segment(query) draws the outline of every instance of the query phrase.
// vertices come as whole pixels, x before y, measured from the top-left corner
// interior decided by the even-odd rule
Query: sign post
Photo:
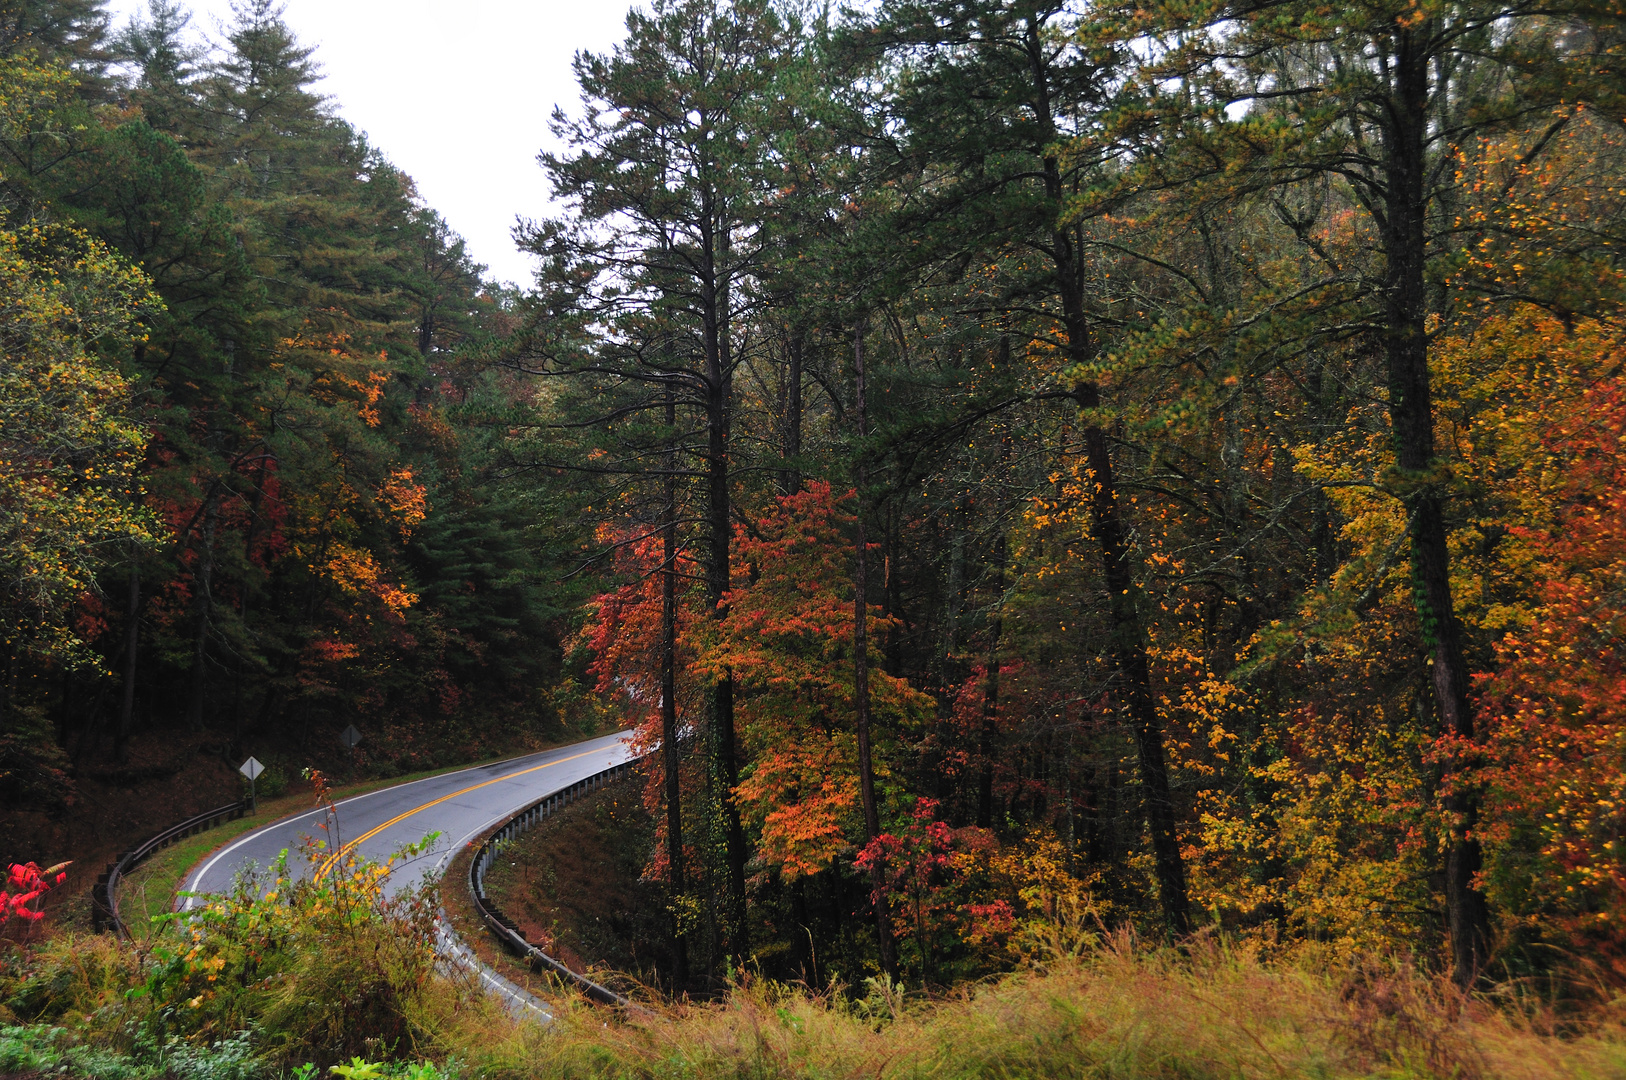
[[[251,784],[250,813],[254,815],[257,811],[256,778],[264,771],[264,765],[251,755],[240,767],[239,771],[249,779]]]
[[[355,747],[362,739],[362,735],[353,724],[346,727],[340,736],[341,741],[349,752],[350,762],[350,771],[351,779],[354,779],[354,769]]]

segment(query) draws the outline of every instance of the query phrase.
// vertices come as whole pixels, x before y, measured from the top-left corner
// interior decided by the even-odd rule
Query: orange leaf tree
[[[1519,922],[1555,929],[1595,956],[1609,953],[1618,970],[1626,973],[1626,955],[1620,949],[1626,917],[1626,652],[1620,641],[1626,626],[1626,395],[1619,344],[1593,325],[1565,335],[1549,324],[1550,364],[1582,375],[1580,391],[1545,411],[1539,452],[1530,464],[1531,482],[1552,507],[1551,523],[1512,528],[1528,572],[1537,582],[1535,602],[1498,646],[1499,670],[1483,682],[1488,726],[1487,764],[1481,777],[1486,787],[1487,882],[1493,899]]]
[[[696,625],[695,670],[711,680],[731,673],[739,694],[738,707],[747,761],[736,795],[744,818],[757,835],[758,858],[787,879],[822,872],[859,845],[864,827],[859,809],[854,705],[852,544],[847,535],[855,519],[849,507],[854,495],[834,496],[829,483],[811,483],[800,493],[781,497],[752,528],[738,528],[739,573],[724,601],[725,617]],[[886,796],[896,787],[888,759],[929,714],[934,702],[907,682],[884,671],[878,643],[895,626],[892,619],[872,613],[869,626],[871,650],[870,698],[877,734],[877,777]]]

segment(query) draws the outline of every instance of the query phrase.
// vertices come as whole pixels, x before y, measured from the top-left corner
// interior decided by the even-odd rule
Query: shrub
[[[153,937],[134,945],[107,934],[84,938],[65,933],[9,955],[0,971],[0,1023],[22,1020],[34,1027],[8,1029],[6,1068],[75,1073],[103,1077],[246,1080],[314,1059],[313,1069],[348,1060],[424,1054],[475,990],[437,975],[434,946],[438,891],[433,883],[391,892],[389,885],[399,859],[426,851],[434,836],[378,864],[323,839],[309,840],[299,849],[305,865],[295,874],[286,851],[268,868],[240,875],[228,895],[202,897],[201,909],[156,917]],[[320,835],[337,838],[337,817],[322,777],[313,778],[328,811]]]
[[[0,1028],[0,1074],[35,1072],[89,1077],[95,1080],[260,1080],[271,1075],[270,1069],[255,1057],[247,1032],[203,1046],[173,1039],[156,1054],[129,1054],[72,1041],[63,1028]]]
[[[300,850],[307,864],[305,874],[291,873],[286,850],[270,868],[240,875],[229,895],[206,897],[201,909],[156,917],[173,932],[156,937],[139,994],[147,1000],[147,1022],[162,1036],[177,1034],[197,1039],[254,1027],[272,1055],[288,1063],[309,1056],[328,1062],[417,1046],[421,1038],[411,1019],[434,974],[438,886],[431,882],[391,893],[388,888],[397,861],[421,853],[437,839],[433,835],[380,863],[361,858],[349,847],[331,851],[325,839],[308,840]],[[329,812],[322,828],[327,836],[338,836],[336,814],[320,774],[313,777]]]
[[[44,917],[40,906],[44,893],[62,884],[67,878],[66,869],[71,862],[59,863],[42,871],[34,862],[10,865],[4,884],[0,888],[0,927],[4,927],[13,919],[21,920],[25,925],[37,923]]]

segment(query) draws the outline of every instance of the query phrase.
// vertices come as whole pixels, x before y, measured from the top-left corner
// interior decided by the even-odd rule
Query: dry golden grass
[[[965,1080],[1069,1077],[1108,1080],[1355,1080],[1626,1080],[1626,1003],[1594,986],[1584,1012],[1571,997],[1562,1013],[1516,985],[1468,998],[1404,960],[1271,960],[1245,946],[1199,937],[1182,952],[1142,947],[1125,934],[1103,938],[1072,928],[1035,943],[1025,970],[930,999],[872,981],[858,997],[747,978],[715,1003],[651,1003],[628,1016],[602,1010],[564,992],[553,995],[559,1015],[549,1027],[516,1020],[469,978],[448,978],[424,964],[400,966],[383,938],[411,928],[398,920],[352,936],[315,923],[278,946],[277,986],[209,1002],[183,1034],[205,1042],[248,1026],[270,1072],[311,1056],[326,1063],[355,1053],[406,1060],[461,1058],[467,1077],[629,1080],[848,1080]],[[130,1053],[132,1024],[174,1028],[174,1004],[206,985],[142,945],[63,932],[36,945],[17,971],[0,970],[0,1023],[54,1024],[93,1046]],[[159,1003],[154,973],[176,982]],[[128,994],[145,982],[153,994]]]
[[[494,1009],[468,1009],[439,1030],[444,1044],[495,1077],[746,1078],[957,1080],[974,1078],[1085,1077],[1107,1080],[1279,1080],[1283,1078],[1478,1078],[1504,1080],[1597,1080],[1626,1076],[1626,1027],[1609,1007],[1559,1034],[1539,1009],[1512,1009],[1482,1000],[1464,1001],[1447,986],[1394,964],[1318,971],[1305,967],[1269,967],[1248,953],[1199,945],[1190,956],[1138,950],[1123,939],[937,1000],[905,999],[876,985],[862,1002],[749,980],[720,1003],[658,1008],[620,1022],[587,1005],[569,1006],[547,1030],[515,1024]]]
[[[1626,1080],[1626,1004],[1600,997],[1587,1014],[1557,1014],[1510,992],[1464,1000],[1449,986],[1401,962],[1272,964],[1245,949],[1199,940],[1185,954],[1143,948],[1120,936],[949,995],[928,999],[873,982],[862,998],[748,979],[716,1003],[654,1004],[624,1017],[561,993],[557,1020],[547,1028],[516,1020],[469,981],[432,977],[420,991],[398,997],[405,1040],[379,1040],[358,1014],[345,1040],[378,1057],[464,1061],[466,1077],[640,1080],[848,1080],[952,1080],[1068,1077],[1116,1080],[1277,1080],[1295,1078],[1415,1080]],[[116,1048],[126,1043],[127,989],[143,981],[137,951],[108,937],[60,936],[39,946],[35,958],[42,979],[7,992],[53,997],[52,1023],[83,1032],[88,1041]],[[271,1052],[297,1035],[275,1009],[257,1016],[257,1042]],[[333,994],[364,964],[353,956],[334,973]]]

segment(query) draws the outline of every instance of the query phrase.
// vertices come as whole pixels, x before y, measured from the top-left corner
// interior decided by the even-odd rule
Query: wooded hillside
[[[342,754],[336,732],[354,722],[367,734],[356,755],[362,769],[405,771],[491,753],[559,730],[545,692],[558,669],[556,589],[542,570],[548,549],[515,491],[486,484],[494,439],[466,418],[516,395],[478,364],[507,334],[515,299],[485,285],[463,244],[397,169],[313,89],[319,67],[268,1],[241,5],[216,51],[202,50],[181,6],[160,2],[143,18],[116,29],[96,2],[6,4],[0,17],[0,175],[5,257],[4,735],[0,739],[0,787],[8,804],[66,811],[84,769],[117,770],[129,741],[208,740],[234,765],[252,751],[272,765],[274,783]],[[48,856],[24,838],[16,856]]]

